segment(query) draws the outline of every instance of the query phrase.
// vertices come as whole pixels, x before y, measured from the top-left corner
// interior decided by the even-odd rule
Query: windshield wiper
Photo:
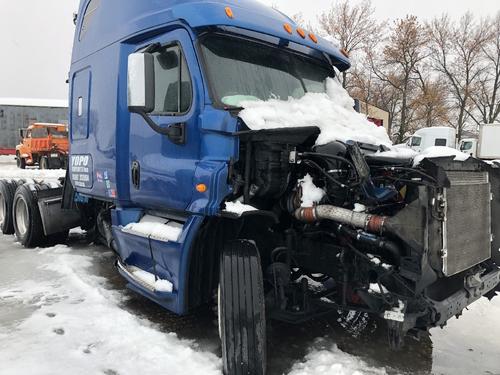
[[[239,111],[244,110],[244,107],[230,106],[224,106],[224,110],[227,111]]]

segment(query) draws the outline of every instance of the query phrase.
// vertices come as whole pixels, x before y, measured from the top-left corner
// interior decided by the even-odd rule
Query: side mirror
[[[128,107],[130,112],[143,113],[149,113],[153,111],[155,107],[155,84],[154,61],[153,55],[149,53],[132,53],[128,59]]]

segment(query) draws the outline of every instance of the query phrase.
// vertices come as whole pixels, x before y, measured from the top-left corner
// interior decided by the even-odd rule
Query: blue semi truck
[[[0,181],[0,220],[3,233],[14,233],[24,246],[33,247],[66,240],[70,228],[81,226],[97,242],[106,243],[116,254],[116,267],[131,289],[181,316],[204,304],[217,303],[225,374],[264,374],[266,370],[266,322],[277,320],[295,324],[340,310],[366,312],[386,320],[391,347],[400,348],[406,335],[442,325],[482,296],[493,298],[500,283],[500,169],[476,159],[460,162],[447,158],[426,159],[416,168],[409,158],[383,156],[384,146],[349,141],[315,145],[320,130],[313,125],[252,131],[242,119],[235,97],[251,97],[266,100],[272,95],[301,97],[309,92],[325,92],[325,81],[350,68],[349,58],[330,43],[303,29],[279,12],[251,0],[82,0],[79,8],[69,82],[70,92],[70,157],[66,176],[59,184],[28,181]],[[307,176],[326,194],[312,207],[303,207],[301,182]],[[254,207],[252,211],[236,212],[225,209],[227,201]]]

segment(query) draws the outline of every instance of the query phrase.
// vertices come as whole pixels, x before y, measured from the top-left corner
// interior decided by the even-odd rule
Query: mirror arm
[[[136,113],[140,115],[143,118],[153,131],[166,136],[175,144],[182,145],[186,143],[186,139],[185,124],[181,123],[173,124],[165,128],[158,125],[152,120],[150,116],[143,111],[137,111]]]

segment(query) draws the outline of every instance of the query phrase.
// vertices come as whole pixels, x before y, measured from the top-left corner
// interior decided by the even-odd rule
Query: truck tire
[[[43,156],[40,159],[40,161],[39,166],[40,164],[40,169],[45,170],[50,169],[49,159],[47,157]]]
[[[63,164],[62,159],[60,158],[51,158],[49,162],[50,165],[50,169],[61,169]]]
[[[17,184],[15,182],[4,180],[0,180],[0,229],[3,234],[14,234],[13,219],[13,215],[12,208],[15,192],[17,188]]]
[[[26,167],[26,160],[23,158],[18,154],[16,160],[17,167],[21,169],[25,169]]]
[[[218,300],[219,328],[222,344],[224,375],[264,375],[266,371],[266,324],[263,279],[261,265],[258,250],[252,242],[244,240],[228,242],[223,250],[220,260],[220,283]]]
[[[30,186],[36,186],[24,184],[18,187],[14,196],[13,209],[12,208],[15,234],[20,243],[27,248],[33,248],[45,244],[46,240],[46,236],[44,234],[42,222],[37,202],[37,198],[35,192],[30,189]]]

